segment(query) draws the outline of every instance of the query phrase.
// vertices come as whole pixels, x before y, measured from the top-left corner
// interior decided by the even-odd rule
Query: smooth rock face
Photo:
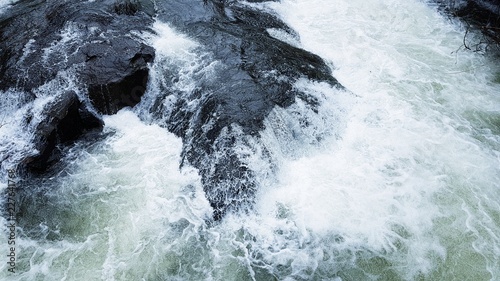
[[[107,114],[114,114],[120,109],[127,106],[133,106],[139,102],[141,97],[146,90],[148,79],[149,70],[146,63],[152,62],[154,58],[154,49],[142,43],[126,38],[118,38],[112,38],[107,41],[94,44],[89,44],[81,48],[81,52],[87,56],[86,62],[84,68],[79,71],[80,75],[86,82],[88,86],[88,93],[90,100],[93,105],[100,113]]]

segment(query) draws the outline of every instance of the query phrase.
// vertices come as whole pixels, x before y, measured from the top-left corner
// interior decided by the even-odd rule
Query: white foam
[[[31,141],[33,137],[33,129],[39,122],[43,108],[46,104],[53,100],[53,97],[44,97],[36,100],[32,103],[26,103],[24,93],[11,89],[4,92],[0,92],[2,96],[0,103],[3,109],[0,115],[0,144],[1,142],[0,156],[2,160],[1,166],[2,170],[2,175],[5,176],[4,172],[8,169],[16,169],[18,164],[27,156],[36,154],[37,152]],[[30,124],[26,124],[26,119],[29,115],[32,120]]]
[[[209,81],[212,79],[214,70],[218,67],[218,62],[211,59],[209,54],[205,52],[198,42],[179,32],[169,25],[158,20],[153,25],[154,34],[148,33],[140,35],[156,49],[157,55],[155,61],[151,66],[150,79],[148,90],[141,99],[141,103],[136,108],[142,118],[149,121],[151,118],[149,110],[157,103],[157,99],[161,99],[163,108],[161,113],[163,117],[156,117],[157,122],[166,121],[178,99],[182,96],[191,101],[186,106],[187,110],[195,111],[199,98],[190,98],[189,96],[198,94],[195,90],[201,79]]]
[[[145,37],[153,46],[160,56],[181,57],[185,54],[189,55],[189,51],[198,46],[198,43],[190,39],[186,36],[176,31],[169,25],[158,20],[153,24],[153,28],[157,34],[146,34]]]
[[[9,7],[10,9],[10,6],[16,2],[18,2],[15,0],[0,0],[0,14],[4,13]]]
[[[36,210],[62,219],[56,223],[47,220],[36,229],[42,234],[57,233],[62,240],[22,238],[20,263],[31,267],[15,278],[19,280],[41,278],[72,280],[104,279],[233,280],[452,280],[458,276],[465,279],[495,280],[499,278],[500,234],[499,210],[500,186],[500,141],[498,135],[499,98],[498,67],[479,54],[458,51],[464,32],[420,1],[366,1],[290,0],[265,7],[275,10],[299,33],[303,47],[334,63],[334,75],[351,93],[302,79],[294,87],[321,101],[318,115],[301,99],[287,109],[275,108],[268,118],[260,139],[241,137],[234,147],[256,172],[260,186],[254,213],[229,215],[219,224],[207,228],[203,220],[212,214],[194,169],[179,170],[181,140],[156,125],[146,125],[127,109],[105,119],[107,132],[113,135],[90,146],[81,144],[71,150],[65,175],[46,185],[50,191],[45,197],[49,203]],[[197,43],[164,24],[156,23],[157,34],[148,37],[160,51],[153,67],[152,89],[141,102],[143,106],[162,90],[168,75],[159,76],[163,69],[183,70],[180,80],[167,84],[188,95],[196,77],[210,78],[210,58]],[[1,274],[6,274],[5,265],[0,265]]]
[[[134,276],[147,276],[149,272],[161,267],[166,254],[178,243],[176,234],[182,234],[182,230],[186,227],[186,239],[192,235],[196,235],[197,229],[204,226],[204,219],[211,216],[211,209],[204,197],[196,170],[186,167],[179,172],[181,140],[157,125],[145,125],[131,111],[123,110],[114,115],[105,118],[106,126],[104,131],[114,134],[102,143],[97,143],[89,148],[78,146],[70,150],[67,160],[66,176],[58,177],[54,189],[43,195],[51,203],[40,207],[39,212],[54,215],[61,219],[63,214],[68,219],[54,225],[49,218],[47,225],[39,230],[41,233],[48,232],[58,233],[63,239],[59,241],[41,240],[23,244],[25,238],[19,240],[19,263],[27,264],[26,257],[32,261],[29,270],[15,276],[14,280],[39,276],[69,280],[87,280],[91,278],[102,278],[109,280],[120,279],[120,275],[127,271]],[[171,245],[164,239],[175,234]],[[81,275],[85,267],[89,274]],[[80,225],[70,226],[78,221]]]

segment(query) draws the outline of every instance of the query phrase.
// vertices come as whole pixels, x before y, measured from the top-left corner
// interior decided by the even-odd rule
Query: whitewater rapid
[[[147,110],[164,84],[162,70],[174,67],[182,74],[174,84],[178,91],[191,92],[194,79],[209,79],[217,65],[197,43],[164,23],[158,22],[153,26],[157,34],[140,34],[157,49],[157,58],[152,68],[149,90],[137,106],[106,117],[103,138],[96,140],[85,140],[68,149],[66,155],[52,175],[24,182],[35,192],[20,202],[18,239],[18,274],[9,275],[5,263],[0,264],[0,277],[6,280],[390,280],[499,280],[500,275],[500,67],[489,54],[475,53],[462,49],[464,30],[458,23],[444,17],[431,4],[414,0],[284,0],[280,3],[250,5],[275,12],[298,33],[298,38],[279,30],[268,30],[269,34],[319,55],[331,65],[334,76],[347,90],[301,78],[294,86],[322,102],[317,113],[299,100],[287,109],[275,108],[266,120],[259,138],[248,137],[236,145],[248,165],[255,171],[259,187],[253,212],[228,214],[220,223],[209,223],[212,211],[205,197],[197,170],[186,165],[180,168],[182,140],[158,125],[158,119]],[[22,134],[19,128],[5,126],[3,134]],[[7,245],[6,235],[1,234],[0,245]],[[165,108],[174,100],[164,99]],[[8,233],[2,220],[2,233]]]

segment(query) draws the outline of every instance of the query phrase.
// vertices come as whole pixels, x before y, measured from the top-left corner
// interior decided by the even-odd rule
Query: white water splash
[[[33,224],[33,229],[20,229],[17,252],[20,274],[11,276],[11,280],[31,280],[39,278],[57,280],[123,280],[124,275],[136,280],[143,276],[155,276],[155,269],[172,267],[182,255],[168,257],[163,255],[183,250],[176,246],[179,236],[187,226],[185,239],[199,232],[198,228],[204,228],[204,218],[211,216],[211,209],[203,194],[196,171],[187,167],[179,172],[181,140],[156,125],[145,125],[130,111],[123,110],[113,116],[105,118],[105,133],[114,134],[103,141],[86,148],[77,146],[68,151],[67,165],[56,178],[46,179],[37,183],[42,187],[48,185],[58,187],[48,191],[42,196],[48,203],[42,203],[35,198],[28,199],[33,201],[24,211],[30,212],[30,206],[37,209],[36,215],[23,219],[25,225],[30,225],[29,221],[41,221],[40,225]],[[2,274],[6,273],[6,266],[2,265]]]
[[[0,0],[0,14],[4,13],[9,7],[10,9],[10,6],[16,2],[18,2],[15,0]]]
[[[65,280],[386,280],[499,280],[500,232],[500,131],[499,68],[483,55],[458,50],[462,44],[463,30],[440,16],[435,10],[418,1],[365,1],[292,0],[263,7],[275,11],[299,33],[301,45],[335,65],[334,75],[351,93],[301,79],[295,86],[322,101],[318,116],[300,100],[288,109],[276,108],[268,118],[260,140],[248,139],[238,147],[256,173],[260,186],[254,213],[229,215],[220,224],[208,227],[204,221],[211,211],[205,199],[195,169],[178,170],[181,141],[158,126],[144,124],[126,110],[106,119],[106,132],[115,134],[92,145],[80,145],[71,149],[63,175],[39,184],[53,189],[39,202],[33,197],[33,229],[22,230],[20,257],[21,272],[14,280],[52,279]],[[197,43],[158,23],[158,37],[150,37],[166,67],[177,65],[184,75],[172,84],[189,93],[194,78],[210,76],[207,61],[198,57]],[[140,106],[146,108],[165,77],[155,76],[163,70],[157,68],[152,79],[158,87],[147,93]],[[269,33],[284,40],[295,40],[276,29]],[[266,147],[272,156],[263,158],[262,147]],[[6,272],[4,263],[0,269],[3,278]]]

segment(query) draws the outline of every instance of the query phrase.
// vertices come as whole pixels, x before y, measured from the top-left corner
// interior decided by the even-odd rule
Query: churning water
[[[323,102],[318,115],[299,101],[288,109],[276,108],[266,120],[266,128],[258,139],[249,137],[241,147],[241,155],[256,172],[259,189],[254,210],[247,214],[229,214],[218,224],[206,225],[212,211],[204,196],[197,170],[187,167],[179,169],[182,141],[158,125],[147,109],[166,81],[161,69],[174,68],[182,75],[172,83],[179,91],[189,93],[193,79],[208,79],[218,64],[197,43],[160,22],[155,24],[158,35],[142,35],[157,48],[158,55],[152,69],[150,89],[138,106],[105,118],[105,137],[97,141],[84,141],[69,149],[63,163],[51,177],[27,181],[23,188],[34,190],[32,197],[22,198],[18,234],[18,274],[8,275],[5,262],[0,265],[2,279],[14,280],[500,280],[500,68],[488,55],[462,50],[464,30],[443,17],[429,4],[412,0],[286,0],[257,7],[274,11],[300,35],[300,40],[278,30],[269,30],[269,34],[320,55],[332,65],[333,74],[349,91],[335,89],[325,84],[300,79],[295,86]],[[5,125],[1,134],[22,134],[13,126]],[[6,124],[16,117],[15,110],[2,116]],[[267,147],[271,156],[262,157],[261,146]],[[0,244],[6,245],[6,235],[1,235]],[[165,98],[165,108],[174,100]]]

